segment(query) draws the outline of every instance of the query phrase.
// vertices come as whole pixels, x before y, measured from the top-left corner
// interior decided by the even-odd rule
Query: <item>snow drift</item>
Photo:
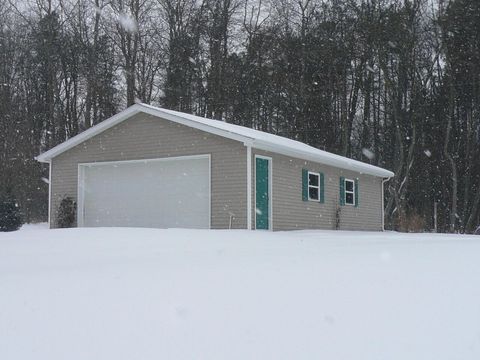
[[[471,236],[421,235],[320,231],[278,232],[129,229],[116,228],[51,230],[32,227],[13,233],[0,234],[0,359],[321,359],[480,359],[480,241]]]

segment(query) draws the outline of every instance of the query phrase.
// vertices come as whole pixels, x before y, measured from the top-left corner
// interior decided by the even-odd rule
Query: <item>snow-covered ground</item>
[[[123,228],[47,230],[44,225],[34,225],[13,233],[0,233],[0,359],[70,360],[75,359],[296,359],[397,359],[401,360],[480,359],[480,237],[414,234],[308,231],[271,233],[267,232],[134,229]]]

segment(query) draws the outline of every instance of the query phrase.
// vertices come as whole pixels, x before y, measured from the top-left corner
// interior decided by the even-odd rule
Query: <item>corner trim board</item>
[[[388,178],[383,178],[381,184],[381,202],[382,212],[381,216],[382,226],[382,231],[385,231],[385,206],[384,201],[385,203],[384,196],[384,184],[392,178],[390,177],[386,177]]]
[[[248,230],[252,230],[252,149],[250,145],[246,145],[247,149],[247,203],[247,228]]]
[[[49,174],[48,193],[48,221],[49,227],[51,230],[52,226],[51,219],[52,219],[51,214],[52,192],[52,161],[50,160],[48,161],[49,167]]]

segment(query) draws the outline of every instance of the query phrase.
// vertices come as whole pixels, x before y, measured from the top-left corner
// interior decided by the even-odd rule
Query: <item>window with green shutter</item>
[[[345,177],[340,177],[340,205],[352,205],[358,208],[358,179],[353,180],[344,178]]]
[[[324,177],[323,173],[312,172],[304,169],[302,171],[302,197],[303,201],[316,201],[324,204],[325,199],[324,188]]]
[[[310,172],[308,172],[308,199],[312,201],[319,201],[320,197],[320,177],[318,173]]]

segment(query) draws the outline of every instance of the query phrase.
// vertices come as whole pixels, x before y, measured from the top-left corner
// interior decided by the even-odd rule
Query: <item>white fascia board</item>
[[[319,155],[294,149],[259,141],[254,141],[253,147],[266,151],[282,154],[288,156],[319,163],[357,172],[384,178],[389,178],[394,176],[394,173],[388,170],[341,156],[328,153],[324,156]]]
[[[245,143],[250,143],[253,139],[211,126],[180,117],[149,106],[141,104],[136,104],[102,122],[64,142],[34,158],[38,161],[47,163],[56,156],[72,148],[131,117],[136,114],[141,112],[193,128],[216,135]]]
[[[223,137],[241,142],[246,143],[253,140],[253,139],[245,136],[233,133],[232,132],[197,122],[175,115],[165,112],[160,109],[154,108],[140,104],[142,112],[158,117],[177,123],[206,132]],[[211,120],[214,121],[219,121],[217,120]]]

